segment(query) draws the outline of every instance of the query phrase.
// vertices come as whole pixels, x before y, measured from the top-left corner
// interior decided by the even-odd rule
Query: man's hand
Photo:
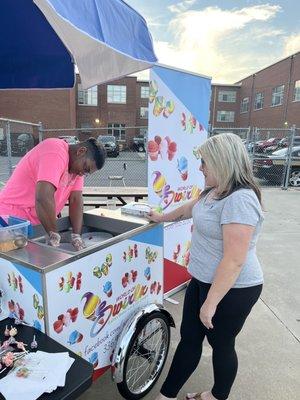
[[[61,238],[60,234],[56,232],[50,231],[48,235],[47,242],[47,244],[53,247],[59,247],[61,239]]]
[[[86,246],[80,234],[71,233],[71,242],[74,247],[76,250],[77,251],[83,250]]]

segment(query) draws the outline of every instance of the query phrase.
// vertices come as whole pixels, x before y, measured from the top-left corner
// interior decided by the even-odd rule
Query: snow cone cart
[[[167,311],[161,306],[163,299],[163,224],[151,224],[145,219],[121,214],[120,210],[115,211],[97,209],[84,213],[83,235],[88,248],[76,253],[66,241],[60,248],[51,248],[45,242],[44,231],[41,226],[34,227],[33,237],[24,248],[0,253],[0,287],[2,296],[0,318],[13,317],[19,322],[27,323],[41,330],[57,341],[91,362],[94,367],[94,378],[98,377],[112,366],[113,377],[117,384],[120,392],[126,399],[139,399],[149,392],[161,373],[167,356],[170,340],[170,326],[174,326],[174,321]],[[59,232],[66,238],[70,229],[69,217],[58,219]]]

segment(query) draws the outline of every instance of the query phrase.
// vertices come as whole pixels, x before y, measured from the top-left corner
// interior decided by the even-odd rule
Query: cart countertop
[[[97,208],[84,213],[90,220],[93,216],[102,218],[103,222],[107,220],[110,225],[114,226],[118,225],[117,220],[134,227],[124,233],[118,234],[112,238],[105,241],[99,244],[73,254],[57,248],[55,249],[34,241],[29,241],[26,247],[17,250],[13,250],[6,253],[0,252],[0,258],[5,259],[11,262],[20,264],[43,273],[67,264],[76,260],[84,257],[89,254],[109,246],[126,239],[133,235],[145,230],[150,229],[150,223],[147,219],[128,215],[122,214],[120,209],[115,210],[103,209]]]

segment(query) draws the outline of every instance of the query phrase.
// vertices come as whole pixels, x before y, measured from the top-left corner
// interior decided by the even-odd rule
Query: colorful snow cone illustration
[[[193,154],[198,161],[201,157],[200,148],[197,146],[196,145],[193,149]]]
[[[157,96],[155,99],[154,103],[153,114],[156,117],[160,115],[164,109],[166,104],[163,96]]]
[[[188,161],[186,157],[182,156],[178,161],[177,159],[177,168],[181,176],[182,180],[187,180],[188,176]]]
[[[131,270],[129,274],[129,272],[126,272],[122,278],[121,283],[124,288],[129,284],[136,281],[136,280],[138,273],[136,270]]]
[[[156,161],[158,158],[159,150],[159,146],[155,141],[151,140],[148,143],[147,147],[149,158],[150,156],[151,161]]]
[[[109,297],[111,297],[113,292],[112,289],[112,283],[109,281],[107,281],[103,287],[103,290],[105,294]]]
[[[82,273],[80,272],[77,273],[76,278],[75,277],[71,271],[70,271],[66,274],[66,278],[62,277],[59,278],[58,285],[60,291],[64,290],[68,293],[75,285],[76,290],[80,290],[81,288],[81,283]]]
[[[154,191],[157,195],[161,197],[163,188],[166,184],[166,180],[164,176],[158,171],[156,171],[152,173],[155,177],[154,181],[153,182],[153,187]]]
[[[173,100],[168,100],[166,103],[165,107],[163,111],[163,116],[166,118],[168,118],[173,112],[175,108],[175,104]]]
[[[150,158],[151,161],[157,161],[158,157],[159,154],[162,160],[168,158],[169,161],[173,161],[172,160],[177,150],[177,144],[171,140],[169,136],[167,136],[163,138],[161,136],[157,135],[153,138],[155,139],[148,142],[148,154]]]
[[[157,94],[158,90],[158,86],[156,81],[154,80],[152,81],[150,81],[149,90],[149,101],[151,104],[154,100]]]
[[[160,292],[162,288],[161,284],[158,282],[155,281],[151,284],[150,289],[150,294],[157,294],[157,296]]]
[[[93,275],[98,278],[101,278],[102,274],[101,269],[99,266],[95,266],[93,269]]]
[[[42,327],[39,321],[38,320],[34,320],[33,323],[33,327],[36,329],[41,331],[42,329]]]
[[[37,313],[38,319],[43,319],[44,315],[44,310],[43,306],[40,306],[40,304],[37,308]]]
[[[149,264],[152,262],[154,262],[156,259],[158,254],[157,251],[152,251],[150,247],[148,245],[145,251],[145,257]]]
[[[151,278],[151,271],[150,267],[147,267],[144,272],[144,275],[147,280],[150,280]]]
[[[177,144],[174,142],[170,142],[168,148],[168,160],[171,161],[172,161],[177,150]]]
[[[111,267],[112,263],[113,260],[112,255],[110,252],[106,257],[106,262],[109,267]]]
[[[19,274],[17,278],[14,273],[14,272],[9,273],[11,274],[7,274],[7,279],[9,284],[13,289],[15,291],[19,288],[20,293],[23,293],[23,285],[22,278]]]
[[[123,252],[123,256],[122,258],[124,262],[131,262],[133,259],[138,257],[138,248],[137,244],[132,245],[134,246],[128,246],[128,250]]]
[[[22,278],[19,274],[18,279],[18,281],[20,293],[23,293],[23,287]]]
[[[133,282],[135,282],[138,274],[139,273],[135,270],[131,270],[131,277]]]
[[[69,308],[65,314],[62,314],[58,316],[56,321],[53,324],[53,328],[57,334],[61,333],[65,325],[66,327],[70,325],[70,323],[74,323],[77,319],[79,311],[77,307],[73,309]]]
[[[83,337],[83,335],[79,332],[76,330],[74,330],[70,335],[68,341],[68,343],[72,345],[78,343],[80,343],[82,341]]]
[[[94,320],[94,317],[95,311],[97,307],[100,302],[100,298],[96,295],[90,292],[88,292],[84,294],[81,300],[85,298],[86,300],[83,310],[83,314],[85,318]]]
[[[89,361],[93,366],[95,369],[98,365],[98,354],[99,353],[95,352],[94,353],[93,352],[89,358]]]
[[[33,296],[33,306],[36,310],[39,304],[39,300],[37,295],[35,293]]]
[[[181,115],[181,123],[183,130],[187,132],[188,133],[193,133],[197,126],[197,122],[199,126],[199,132],[205,131],[203,125],[199,123],[195,117],[191,114],[190,114],[189,118],[187,118],[185,113],[183,112]]]

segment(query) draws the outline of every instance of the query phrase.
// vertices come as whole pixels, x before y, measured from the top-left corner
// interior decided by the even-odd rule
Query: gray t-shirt
[[[193,221],[194,223],[192,237],[189,270],[190,274],[198,280],[207,283],[212,283],[217,268],[223,256],[223,244],[222,225],[225,224],[235,223],[254,226],[255,227],[249,247],[246,260],[236,281],[233,287],[237,288],[254,286],[263,283],[263,275],[261,267],[256,254],[256,245],[261,226],[264,218],[260,204],[253,190],[249,189],[240,189],[225,198],[221,200],[208,200],[206,197],[198,201],[193,208]]]

